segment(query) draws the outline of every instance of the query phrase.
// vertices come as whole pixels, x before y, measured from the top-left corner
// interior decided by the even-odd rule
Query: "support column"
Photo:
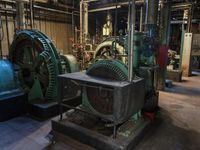
[[[183,50],[182,57],[182,61],[181,68],[183,72],[182,73],[183,76],[187,77],[191,75],[191,58],[192,42],[192,33],[185,33],[184,38]]]
[[[171,12],[171,0],[162,0],[160,1],[161,9],[160,7],[161,14],[160,19],[161,17],[159,29],[160,43],[159,52],[157,61],[160,67],[159,66],[159,71],[157,75],[157,79],[158,81],[157,85],[157,89],[162,90],[166,89],[165,88],[166,73],[167,59],[167,55],[169,47],[170,30]]]

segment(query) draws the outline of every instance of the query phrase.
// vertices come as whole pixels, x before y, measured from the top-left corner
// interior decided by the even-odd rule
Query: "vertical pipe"
[[[143,6],[141,6],[140,13],[140,30],[138,31],[142,32],[143,30]]]
[[[161,0],[161,7],[160,12],[161,10],[161,14],[160,19],[161,17],[160,24],[160,44],[159,51],[157,61],[160,67],[157,74],[157,87],[155,87],[159,90],[164,90],[165,88],[166,73],[167,67],[166,69],[167,61],[167,54],[169,46],[170,31],[171,13],[171,6],[172,0]]]
[[[163,2],[163,7],[161,11],[162,11],[162,17],[161,15],[162,21],[162,28],[161,32],[162,30],[161,37],[161,44],[163,45],[167,45],[168,47],[169,43],[169,39],[170,35],[169,36],[170,31],[170,27],[171,15],[170,16],[171,12],[170,14],[171,10],[170,12],[171,8],[171,0],[169,0],[164,4]]]
[[[88,2],[84,0],[81,0],[80,3],[80,42],[81,44],[85,44],[88,36]]]
[[[147,24],[157,24],[157,20],[158,8],[158,0],[146,0],[148,1],[148,5],[147,8],[148,6],[147,10],[148,8],[147,13],[148,13],[147,18]]]
[[[131,36],[129,37],[130,39],[130,43],[131,43],[128,54],[128,80],[131,82],[133,79],[134,78],[133,73],[133,59],[134,55],[133,57],[134,43],[134,37],[135,27],[135,23],[136,19],[135,21],[136,16],[135,7],[135,0],[132,0],[131,13],[131,27],[130,25],[131,29]]]
[[[33,6],[34,8],[33,4],[33,0],[30,0],[30,25],[32,30],[34,27],[34,23],[33,10]]]
[[[191,31],[192,22],[193,16],[193,4],[189,9],[188,19],[187,24],[188,24],[187,27],[187,32],[190,33]]]
[[[127,26],[128,34],[128,81],[132,82],[130,81],[132,81],[131,76],[130,69],[131,65],[130,67],[131,63],[131,59],[130,55],[131,49],[131,24],[132,20],[131,15],[131,5],[130,0],[129,0],[129,4],[128,17],[128,28]]]
[[[0,59],[3,57],[2,54],[3,56],[2,47],[3,33],[3,22],[1,16],[1,12],[0,14]]]
[[[80,44],[83,44],[83,0],[81,0],[80,3]]]
[[[146,8],[145,13],[145,25],[147,25],[148,21],[147,23],[148,17],[148,9],[149,5],[147,4],[149,4],[148,0],[146,0],[145,4]],[[145,30],[146,30],[146,29],[145,28]]]
[[[88,34],[88,3],[86,2],[84,2],[84,34],[85,42],[87,40]]]
[[[10,44],[10,40],[9,33],[8,24],[8,20],[7,11],[5,11],[5,14],[6,26],[7,40],[8,48],[9,50]]]
[[[161,40],[162,39],[163,29],[163,14],[164,4],[164,0],[160,0],[159,3],[160,4],[159,7],[159,39]]]
[[[73,42],[75,42],[75,27],[74,14],[74,0],[73,0],[73,4],[72,17],[72,32]]]
[[[114,47],[115,45],[115,49],[113,50],[116,50],[116,44],[117,46],[116,39],[117,34],[116,36],[117,32],[117,0],[115,0],[116,5],[115,12],[115,20],[114,31],[115,43]],[[116,53],[115,52],[111,52],[114,53],[114,58],[116,58]]]
[[[16,1],[17,3],[16,2],[17,8],[17,21],[18,29],[24,29],[25,27],[25,23],[24,8],[24,1],[22,0],[18,0]]]
[[[131,9],[130,0],[129,0],[128,11],[128,21],[127,25],[128,37],[129,35],[130,28],[130,24],[131,20],[130,22],[131,18],[130,20],[131,13]]]

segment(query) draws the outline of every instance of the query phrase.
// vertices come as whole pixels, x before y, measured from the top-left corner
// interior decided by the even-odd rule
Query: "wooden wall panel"
[[[42,32],[48,36],[53,42],[58,50],[62,53],[66,54],[70,53],[71,45],[72,44],[69,39],[70,39],[72,34],[71,29],[71,24],[61,23],[56,22],[44,21],[35,20],[35,27]],[[3,20],[4,34],[4,38],[2,42],[3,51],[3,55],[8,55],[8,48],[7,37],[5,20]],[[12,43],[14,34],[14,24],[12,20],[10,20],[8,24],[9,32],[9,37],[10,43]]]

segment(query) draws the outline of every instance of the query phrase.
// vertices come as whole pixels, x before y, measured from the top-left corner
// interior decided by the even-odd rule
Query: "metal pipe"
[[[130,41],[131,45],[129,50],[128,59],[128,63],[129,61],[128,66],[128,78],[129,82],[133,82],[132,81],[134,77],[133,66],[133,59],[134,55],[133,57],[134,53],[133,52],[135,43],[134,42],[134,37],[135,27],[136,17],[135,4],[135,0],[132,0],[131,15],[131,34],[130,38],[131,37]]]
[[[162,0],[161,3],[161,13],[162,11],[160,18],[161,18],[160,27],[160,36],[161,44],[164,45],[169,45],[170,29],[171,15],[170,11],[171,13],[170,9],[171,11],[171,0],[167,0],[167,1],[165,4],[163,0]]]
[[[117,39],[116,40],[117,36],[116,38],[117,35],[117,15],[118,17],[117,12],[118,14],[117,10],[117,6],[116,4],[115,14],[115,18],[114,31],[115,43],[114,47],[115,45],[115,49],[113,50],[116,50],[116,46],[117,44],[116,45]],[[114,58],[116,58],[116,53],[114,51]],[[117,2],[117,0],[114,1]]]
[[[73,42],[75,42],[75,27],[74,14],[74,10],[72,10],[72,32]],[[73,1],[73,8],[74,6],[74,0]]]
[[[7,38],[8,49],[10,46],[10,42],[9,35],[8,22],[7,12],[5,12],[6,28]]]
[[[16,1],[17,11],[17,23],[18,27],[16,28],[20,29],[24,29],[25,27],[25,22],[24,7],[24,0],[18,0]]]
[[[145,7],[146,5],[145,18],[145,26],[147,24],[148,16],[148,6],[149,8],[148,3],[149,5],[148,0],[146,0]]]
[[[138,31],[142,32],[143,30],[143,6],[141,6],[140,13],[140,30]]]
[[[158,0],[146,0],[147,4],[146,8],[147,6],[147,11],[146,14],[147,12],[146,18],[147,16],[146,20],[146,23],[149,24],[156,24],[157,22],[158,7],[157,3],[158,5]]]
[[[193,7],[192,4],[189,10],[188,18],[187,25],[188,23],[187,27],[187,31],[188,33],[191,32],[192,21],[193,17]]]
[[[83,0],[81,0],[80,3],[80,44],[84,43],[83,42]]]
[[[84,2],[84,34],[86,39],[84,40],[87,40],[88,34],[88,3],[86,2]]]
[[[33,5],[33,0],[30,0],[30,25],[32,30],[34,27],[34,22],[33,11],[34,3]]]
[[[1,60],[3,56],[2,47],[2,43],[4,36],[3,26],[3,22],[1,16],[1,12],[0,15],[0,58]]]
[[[118,5],[115,6],[112,6],[100,8],[94,9],[89,10],[90,13],[95,12],[103,11],[107,10],[118,9],[122,7]]]
[[[87,1],[83,0],[81,0],[80,5],[80,42],[81,44],[85,44],[87,40],[88,34],[88,5]]]
[[[34,5],[34,8],[36,8],[48,11],[60,13],[65,14],[72,15],[72,13],[70,12],[63,11],[50,8],[42,7],[43,6]],[[75,14],[75,15],[79,16],[76,14]]]
[[[179,3],[172,6],[172,11],[179,10],[187,9],[191,7],[193,5],[190,3]]]
[[[129,5],[129,1],[127,2],[116,2],[108,5],[102,6],[98,8],[90,9],[89,12],[95,12],[109,10],[116,9],[116,5],[118,10],[120,8],[123,6],[128,6]],[[144,4],[144,0],[138,0],[140,1],[135,1],[135,5],[143,5]],[[133,3],[131,2],[130,2],[131,4]]]

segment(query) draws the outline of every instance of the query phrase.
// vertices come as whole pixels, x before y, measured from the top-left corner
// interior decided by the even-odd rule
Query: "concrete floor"
[[[141,141],[135,148],[135,150],[200,150],[200,85],[200,75],[196,75],[189,78],[184,78],[184,81],[181,83],[173,83],[174,85],[172,88],[168,89],[164,92],[160,92],[160,98],[159,102],[160,108],[160,112],[158,118],[155,122],[153,127],[146,133],[144,137]],[[13,119],[6,122],[0,122],[0,150],[41,150],[45,148],[50,142],[45,138],[50,131],[51,127],[50,121],[40,122],[34,120],[27,117],[20,117]],[[81,146],[78,148],[72,144],[74,142],[69,142],[67,146],[65,142],[61,142],[59,147],[55,145],[54,149],[63,150],[61,149],[69,150],[73,149],[76,150],[81,148]]]

